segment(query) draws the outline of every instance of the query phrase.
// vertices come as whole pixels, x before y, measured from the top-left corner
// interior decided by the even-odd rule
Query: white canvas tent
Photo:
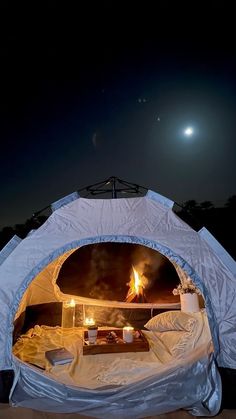
[[[55,276],[66,257],[75,249],[88,244],[105,242],[134,243],[143,245],[159,251],[166,256],[188,275],[201,291],[204,299],[214,344],[214,356],[219,366],[236,369],[236,348],[233,343],[236,338],[235,320],[236,310],[236,264],[233,260],[206,229],[196,232],[178,217],[172,210],[174,202],[154,192],[148,191],[144,197],[115,199],[87,199],[79,197],[77,192],[68,196],[52,205],[53,213],[39,229],[34,231],[21,241],[16,237],[5,247],[0,255],[0,301],[1,305],[0,320],[0,371],[13,369],[15,373],[14,383],[11,396],[16,404],[36,408],[42,408],[42,399],[45,404],[45,410],[71,411],[67,399],[68,408],[57,409],[47,397],[55,383],[35,372],[30,371],[28,366],[18,364],[12,354],[12,340],[14,319],[21,314],[26,305],[59,300],[55,285]],[[42,291],[27,293],[27,289],[36,277]],[[86,393],[78,397],[79,402],[92,396]],[[76,398],[74,388],[69,398]],[[59,384],[57,390],[62,391]],[[41,401],[35,401],[41,397]]]

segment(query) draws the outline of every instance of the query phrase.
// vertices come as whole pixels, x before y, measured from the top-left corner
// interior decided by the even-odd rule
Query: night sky
[[[212,202],[217,206],[223,205],[229,197],[236,194],[236,124],[235,120],[236,102],[236,13],[235,2],[219,1],[172,1],[165,0],[156,2],[112,1],[86,2],[86,6],[79,5],[77,9],[55,1],[48,1],[45,7],[25,8],[1,7],[1,56],[0,135],[1,147],[0,162],[1,186],[0,227],[23,222],[36,211],[64,196],[87,185],[101,181],[113,175],[156,191],[179,203],[192,199]],[[184,130],[192,126],[193,136],[184,136]]]

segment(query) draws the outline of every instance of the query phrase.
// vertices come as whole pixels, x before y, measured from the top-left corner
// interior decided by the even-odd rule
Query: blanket
[[[121,419],[125,418],[136,419],[178,410],[185,409],[194,416],[213,416],[217,414],[220,408],[221,400],[221,382],[219,373],[216,366],[207,318],[204,312],[191,315],[191,319],[177,311],[164,313],[152,318],[145,327],[149,330],[143,331],[149,342],[150,348],[149,352],[90,355],[84,356],[82,352],[82,329],[68,329],[35,326],[18,340],[13,349],[13,361],[15,372],[15,378],[10,398],[11,405],[50,412],[67,413],[73,412],[102,419]],[[74,354],[74,360],[70,364],[53,366],[46,361],[45,351],[57,348],[63,346]]]
[[[91,389],[99,388],[105,385],[123,385],[132,383],[150,376],[158,374],[169,365],[170,368],[177,365],[186,358],[186,354],[202,346],[209,349],[210,347],[211,337],[205,313],[201,312],[198,316],[194,333],[193,330],[169,330],[169,327],[161,332],[155,331],[143,331],[149,343],[150,348],[149,352],[132,352],[113,354],[105,354],[89,355],[83,356],[83,341],[82,337],[83,329],[81,328],[62,329],[61,327],[36,326],[30,330],[18,340],[14,346],[13,351],[14,355],[23,361],[41,369],[50,376],[65,384]],[[49,350],[58,348],[62,346],[69,350],[74,356],[73,360],[70,364],[52,366],[45,357],[45,352]]]

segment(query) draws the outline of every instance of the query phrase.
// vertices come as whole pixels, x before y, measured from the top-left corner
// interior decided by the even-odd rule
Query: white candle
[[[98,330],[98,327],[93,325],[94,326],[88,326],[88,339],[90,344],[95,344],[96,342]]]
[[[62,307],[62,328],[69,328],[74,327],[75,319],[75,302],[73,299],[69,301],[64,301]]]
[[[127,327],[123,327],[123,338],[124,342],[128,343],[132,343],[133,342],[133,338],[134,328],[130,326],[125,326]]]

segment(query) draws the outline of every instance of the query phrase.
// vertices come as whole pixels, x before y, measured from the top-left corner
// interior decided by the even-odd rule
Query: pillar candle
[[[124,342],[128,343],[132,343],[133,342],[133,338],[134,328],[129,326],[123,328],[123,338]]]

